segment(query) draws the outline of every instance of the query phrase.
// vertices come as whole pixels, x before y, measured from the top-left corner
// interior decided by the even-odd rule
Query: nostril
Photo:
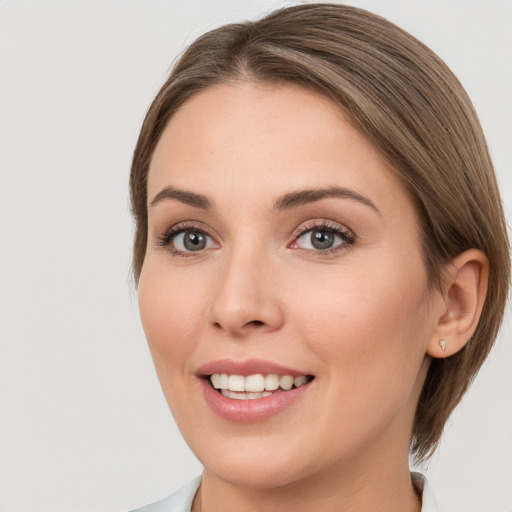
[[[250,321],[246,323],[243,327],[255,327],[264,326],[266,322],[258,320],[253,320],[255,321]],[[217,329],[223,329],[223,325],[219,322],[213,322],[213,327]]]

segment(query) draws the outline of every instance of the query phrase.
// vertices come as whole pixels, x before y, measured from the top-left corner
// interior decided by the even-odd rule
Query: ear
[[[447,266],[443,275],[442,294],[436,320],[435,334],[428,344],[426,353],[435,358],[443,358],[451,356],[464,347],[476,330],[485,301],[488,283],[489,265],[487,258],[480,250],[471,249],[462,253]]]

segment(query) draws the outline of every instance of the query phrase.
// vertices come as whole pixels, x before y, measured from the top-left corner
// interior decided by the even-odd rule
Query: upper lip
[[[295,377],[305,375],[312,375],[309,373],[294,369],[269,361],[256,359],[252,359],[241,361],[237,361],[230,359],[221,359],[209,362],[203,365],[197,370],[196,375],[203,377],[214,374],[219,374],[223,373],[233,375],[237,375],[246,376],[256,374],[266,374],[289,375]]]

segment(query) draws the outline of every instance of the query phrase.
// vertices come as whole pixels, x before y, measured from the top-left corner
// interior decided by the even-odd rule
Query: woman
[[[421,476],[409,474],[409,452],[422,461],[434,452],[447,419],[488,354],[498,330],[506,300],[510,272],[506,228],[492,166],[478,120],[464,90],[445,64],[421,43],[386,20],[362,10],[341,5],[315,4],[282,9],[256,22],[221,27],[197,39],[182,56],[147,113],[135,151],[131,177],[132,206],[136,221],[134,264],[142,321],[165,397],[187,442],[204,466],[204,475],[178,494],[142,510],[379,510],[436,511],[431,491]]]

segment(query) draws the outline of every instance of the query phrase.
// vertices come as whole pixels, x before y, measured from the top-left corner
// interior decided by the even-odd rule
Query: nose
[[[249,251],[241,251],[224,260],[221,271],[217,275],[215,288],[212,292],[212,298],[206,319],[217,329],[222,330],[236,338],[246,337],[253,333],[263,333],[276,331],[282,327],[284,320],[283,309],[279,299],[280,295],[280,289],[277,271],[267,260]]]

